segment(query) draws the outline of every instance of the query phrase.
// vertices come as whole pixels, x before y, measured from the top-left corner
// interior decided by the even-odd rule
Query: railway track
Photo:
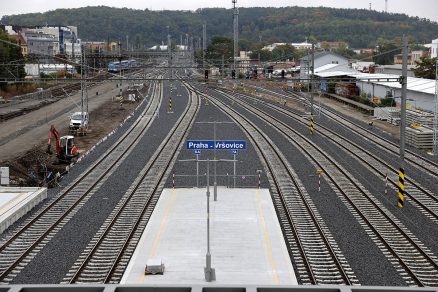
[[[318,125],[318,129],[319,134],[333,142],[380,177],[384,186],[387,175],[389,183],[393,186],[393,191],[397,190],[398,182],[398,169],[393,167],[383,159],[372,153],[363,147],[353,142],[334,131],[323,125]],[[427,217],[438,224],[438,199],[433,191],[427,189],[410,177],[405,177],[405,193],[409,201],[415,206]],[[308,127],[308,120],[280,106],[269,103],[263,103],[264,106],[280,114],[292,119],[306,128]],[[234,94],[243,100],[245,99],[257,102],[258,100],[254,97],[242,94]],[[279,119],[270,115],[273,118],[279,122]]]
[[[320,109],[321,113],[334,120],[340,124],[353,131],[370,141],[376,144],[381,149],[392,154],[397,155],[399,154],[399,145],[382,137],[366,128],[351,121],[345,118],[344,117],[328,107],[322,106],[321,107],[315,104],[314,106],[316,110]],[[438,163],[407,149],[405,151],[405,158],[407,162],[435,178],[438,178]],[[259,87],[257,89],[282,98],[291,98],[304,103],[308,106],[310,106],[308,100],[295,93],[289,92],[287,94],[279,93],[275,91],[269,90]]]
[[[62,228],[99,188],[125,159],[134,148],[150,126],[160,105],[162,97],[162,84],[154,84],[152,98],[141,115],[134,123],[110,149],[95,161],[83,174],[70,184],[63,189],[58,196],[50,201],[36,214],[31,217],[13,231],[12,235],[7,237],[1,244],[0,249],[0,281],[3,283],[10,283],[14,278],[56,233]]]
[[[255,146],[257,152],[266,168],[271,188],[272,197],[281,225],[290,256],[294,264],[301,283],[306,284],[344,284],[349,285],[358,284],[357,278],[328,230],[306,190],[291,166],[276,145],[252,122],[224,103],[214,99],[209,100],[231,117],[246,133]]]
[[[326,153],[306,137],[282,122],[251,105],[229,95],[224,94],[230,101],[238,104],[245,110],[255,115],[274,128],[279,133],[304,154],[315,167],[322,169],[329,180],[329,183],[344,203],[376,244],[400,273],[407,285],[430,286],[438,286],[438,269],[437,258],[388,210],[353,177]],[[215,102],[222,107],[226,104]]]
[[[195,94],[190,94],[189,102],[175,126],[168,134],[137,178],[131,185],[114,211],[109,217],[98,233],[64,279],[62,283],[118,283],[121,279],[138,242],[154,209],[176,157],[179,149],[193,124],[200,105],[199,97]]]

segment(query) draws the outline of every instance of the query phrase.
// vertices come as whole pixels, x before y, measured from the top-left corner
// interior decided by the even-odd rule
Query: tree
[[[416,63],[417,67],[413,70],[416,77],[430,79],[436,79],[436,66],[437,58],[422,57],[421,56],[420,61],[416,61]]]
[[[294,58],[296,53],[296,49],[292,46],[288,44],[284,45],[282,45],[278,46],[273,49],[272,54],[273,59],[285,59],[285,58],[289,59]]]
[[[264,62],[267,61],[272,60],[272,52],[268,50],[262,49],[257,50],[253,51],[251,55],[250,56],[251,59],[256,59],[258,60],[260,55],[260,61]]]
[[[344,43],[337,48],[333,50],[333,52],[340,55],[350,59],[354,57],[357,54],[354,51],[348,48],[347,47]]]
[[[21,53],[21,48],[17,45],[15,41],[9,40],[8,35],[4,31],[0,29],[0,63],[7,64],[0,66],[0,81],[4,81],[14,79],[21,79],[25,77],[25,73],[22,54]],[[4,90],[8,84],[5,82],[0,82],[0,87]]]
[[[209,59],[218,60],[222,59],[223,56],[225,60],[229,59],[233,57],[233,41],[229,38],[221,36],[213,36],[211,40],[211,42],[208,46],[206,52],[206,58]]]
[[[376,64],[385,65],[390,65],[394,63],[394,56],[401,53],[401,48],[400,44],[393,41],[380,38],[379,37],[377,44],[377,56],[374,57],[374,61]]]

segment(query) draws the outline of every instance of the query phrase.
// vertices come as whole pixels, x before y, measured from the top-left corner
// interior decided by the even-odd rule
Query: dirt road
[[[11,184],[37,185],[40,180],[38,168],[42,161],[52,170],[62,172],[66,165],[55,165],[56,160],[53,154],[51,157],[45,153],[50,126],[55,125],[61,136],[68,134],[70,112],[80,111],[81,92],[73,95],[22,116],[19,116],[5,122],[0,123],[0,166],[10,166]],[[75,142],[80,152],[84,153],[115,128],[128,116],[133,112],[138,103],[122,103],[112,99],[120,92],[114,81],[108,81],[88,89],[89,97],[90,125],[87,136],[76,137]],[[144,86],[143,93],[148,89]]]

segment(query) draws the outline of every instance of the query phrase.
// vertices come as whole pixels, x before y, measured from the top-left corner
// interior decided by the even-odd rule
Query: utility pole
[[[438,155],[438,57],[436,57],[436,65],[435,63],[436,68],[436,72],[435,89],[435,106],[434,115],[433,134],[433,153],[436,155]]]
[[[203,68],[205,71],[205,62],[206,46],[206,24],[203,24],[203,40],[202,44],[203,52]]]
[[[234,54],[233,63],[233,70],[235,70],[237,76],[236,65],[236,59],[238,56],[238,20],[239,12],[237,6],[236,8],[237,0],[232,0],[233,6],[233,22],[234,38],[233,42],[234,44],[234,51],[233,56]]]
[[[388,0],[385,0],[385,13],[388,13]]]
[[[122,97],[122,85],[123,87],[122,80],[122,44],[123,43],[119,42],[119,65],[120,73],[119,71],[120,77],[120,85],[119,92],[121,99]]]
[[[85,101],[84,82],[84,72],[85,68],[84,63],[84,47],[82,44],[81,49],[81,71],[81,128],[83,128],[84,107]]]
[[[172,104],[172,84],[173,76],[172,61],[171,42],[171,37],[169,33],[167,37],[168,49],[168,59],[169,75],[170,81],[169,85],[170,89],[169,103],[169,113],[173,113]]]
[[[222,71],[221,76],[224,77],[225,75],[225,73],[224,62],[225,64],[224,59],[224,55],[222,55]]]
[[[404,201],[404,190],[405,168],[405,148],[406,114],[406,110],[407,88],[407,71],[408,49],[408,45],[406,35],[403,38],[403,59],[402,70],[401,83],[402,87],[401,98],[401,112],[400,135],[400,164],[401,162],[399,173],[398,199],[398,207],[403,209]]]
[[[314,134],[314,100],[313,96],[314,86],[313,81],[314,83],[314,54],[315,48],[314,50],[314,45],[312,42],[312,54],[311,69],[310,88],[310,101],[311,105],[310,124],[310,130],[311,134]]]

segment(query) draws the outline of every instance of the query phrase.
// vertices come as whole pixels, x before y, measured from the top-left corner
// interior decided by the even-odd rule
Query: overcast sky
[[[0,17],[4,15],[29,13],[30,12],[43,12],[60,8],[72,8],[102,5],[114,7],[124,7],[136,9],[167,10],[196,10],[197,8],[212,7],[220,7],[231,8],[232,4],[232,0],[102,0],[98,1],[80,0],[22,0],[18,1],[6,0],[1,0],[1,4]],[[237,0],[238,7],[264,7],[269,6],[273,7],[292,6],[320,6],[342,8],[363,8],[368,9],[370,2],[373,10],[382,11],[385,9],[385,0]],[[427,18],[438,22],[438,0],[388,0],[388,12],[404,13],[413,16],[417,16],[421,18]]]

